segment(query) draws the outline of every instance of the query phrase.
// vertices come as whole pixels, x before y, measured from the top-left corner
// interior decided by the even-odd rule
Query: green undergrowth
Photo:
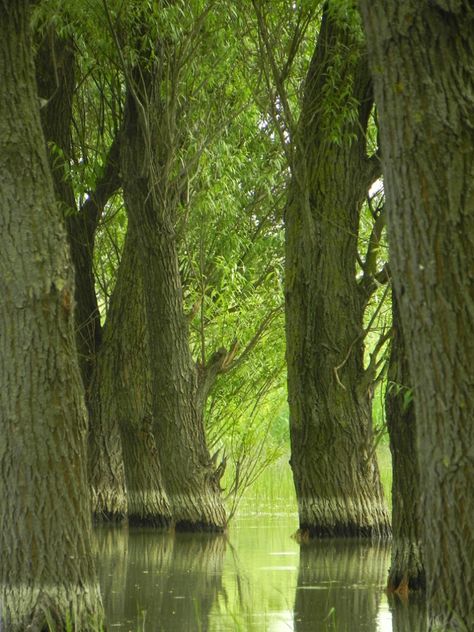
[[[291,469],[288,463],[289,457],[285,455],[266,468],[253,485],[246,490],[243,495],[238,508],[236,516],[257,515],[267,515],[288,514],[297,513],[297,506],[292,476]]]
[[[255,483],[244,492],[237,511],[236,516],[261,515],[297,514],[297,505],[291,469],[289,463],[289,455],[286,455],[265,469]],[[392,477],[390,449],[386,440],[382,440],[377,447],[377,455],[382,483],[387,504],[391,509],[391,491]]]

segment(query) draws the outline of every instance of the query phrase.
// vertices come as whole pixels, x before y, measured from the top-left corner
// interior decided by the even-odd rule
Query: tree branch
[[[234,359],[229,355],[224,363],[221,373],[228,372],[234,369],[238,366],[243,363],[246,358],[256,346],[269,325],[278,314],[282,312],[284,305],[282,304],[271,310],[261,322],[254,335],[242,352],[238,357]],[[235,355],[236,348],[233,354]]]

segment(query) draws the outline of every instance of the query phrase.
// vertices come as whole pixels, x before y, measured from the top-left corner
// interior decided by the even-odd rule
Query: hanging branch
[[[365,338],[371,329],[385,301],[390,285],[388,282],[384,289],[384,293],[367,326],[352,342],[349,347],[345,357],[341,363],[333,368],[334,375],[337,382],[345,391],[346,387],[342,383],[339,377],[339,371],[345,366],[356,343]]]

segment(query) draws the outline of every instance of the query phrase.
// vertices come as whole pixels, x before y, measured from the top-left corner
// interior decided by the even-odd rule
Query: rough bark
[[[472,62],[474,54],[474,6],[466,0],[379,0],[375,2],[363,0],[361,4],[370,48],[379,114],[391,257],[414,391],[422,497],[422,540],[427,582],[428,606],[431,629],[472,630],[474,626],[474,601],[471,596],[474,579],[474,452],[472,439],[474,402],[474,299],[472,271],[474,267],[474,81]]]
[[[356,281],[357,241],[360,207],[377,172],[376,160],[367,158],[365,132],[372,104],[371,85],[364,49],[350,25],[336,22],[325,10],[316,48],[306,80],[305,93],[296,141],[296,152],[286,212],[286,325],[289,404],[290,408],[291,462],[298,501],[300,530],[303,536],[385,536],[389,534],[389,522],[373,446],[371,420],[371,378],[364,369],[363,317],[369,294],[365,283]],[[357,106],[346,103],[344,108],[356,107],[355,116],[343,124],[339,143],[330,137],[336,122],[327,118],[332,99],[336,100],[348,83],[352,88],[350,98]],[[339,69],[335,61],[336,55],[342,65]],[[333,89],[328,87],[331,80],[336,81]]]
[[[312,632],[316,630],[334,630],[338,632],[352,632],[359,629],[369,632],[374,632],[378,629],[377,618],[381,594],[380,587],[383,583],[389,556],[389,548],[382,543],[371,545],[366,542],[342,541],[315,541],[301,546],[299,568],[294,610],[294,632]]]
[[[419,508],[420,500],[420,488],[416,430],[416,421],[413,400],[409,392],[410,379],[409,375],[408,362],[395,292],[392,290],[392,336],[388,377],[388,386],[385,399],[387,425],[390,439],[390,448],[392,455],[392,547],[391,564],[388,580],[388,589],[406,597],[409,591],[425,588],[425,576],[421,546],[421,534]]]
[[[124,137],[122,144],[122,170],[125,200],[130,223],[139,236],[141,257],[140,264],[145,294],[152,381],[152,400],[156,442],[165,485],[177,529],[196,530],[223,530],[226,522],[220,491],[219,481],[208,451],[199,396],[198,371],[190,352],[187,320],[184,313],[181,284],[174,227],[177,199],[170,171],[170,154],[176,149],[170,146],[170,131],[165,127],[173,117],[163,112],[159,94],[161,88],[158,76],[151,77],[144,69],[128,97]],[[147,91],[146,95],[137,93],[138,89]]]
[[[98,440],[106,441],[106,451],[113,451],[117,445],[122,445],[122,452],[116,456],[124,462],[128,506],[127,513],[130,524],[165,526],[170,522],[170,509],[163,483],[153,431],[151,408],[151,383],[143,285],[139,271],[139,246],[137,237],[130,227],[127,234],[117,279],[104,328],[103,343],[98,357],[95,381],[96,392],[94,416],[102,429]],[[110,495],[105,506],[114,507],[117,500],[114,490],[121,491],[114,478],[110,477],[108,486],[101,483],[97,487],[103,494],[107,488]]]
[[[2,89],[0,93],[0,292],[2,299],[0,307],[0,490],[2,509],[0,516],[1,627],[10,632],[45,629],[47,616],[62,630],[68,617],[72,618],[78,631],[101,625],[102,607],[91,551],[90,504],[86,476],[86,412],[74,341],[73,308],[73,281],[66,240],[56,202],[41,129],[29,28],[29,3],[25,0],[0,4],[0,69]]]

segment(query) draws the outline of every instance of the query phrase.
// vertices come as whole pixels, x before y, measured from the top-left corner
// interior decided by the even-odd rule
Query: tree
[[[310,536],[387,536],[390,530],[372,437],[371,404],[374,377],[378,366],[377,354],[386,338],[385,334],[376,345],[371,361],[364,369],[364,312],[375,288],[374,249],[380,237],[380,222],[375,224],[362,268],[362,275],[357,279],[358,237],[361,208],[370,186],[380,173],[378,156],[367,156],[367,129],[372,106],[372,89],[364,45],[354,10],[339,13],[334,2],[324,9],[316,47],[305,82],[304,98],[297,130],[286,212],[286,325],[289,405],[290,409],[291,461],[299,508],[300,532]]]
[[[210,364],[203,367],[201,373],[193,360],[189,344],[187,317],[184,310],[176,236],[177,212],[184,183],[181,166],[176,160],[182,147],[183,131],[178,122],[185,119],[184,112],[178,112],[181,103],[180,84],[183,61],[193,49],[193,36],[181,47],[176,44],[174,33],[155,33],[140,11],[132,17],[132,46],[139,54],[136,64],[124,67],[128,90],[126,102],[122,157],[123,190],[130,225],[139,237],[141,258],[139,271],[143,279],[151,372],[154,431],[164,479],[176,528],[188,530],[224,530],[226,521],[219,483],[222,473],[212,462],[206,443],[203,415],[204,403],[210,386],[214,365],[224,360],[221,354],[213,355]],[[198,34],[200,19],[190,27]],[[166,10],[163,17],[165,29],[167,16]],[[142,28],[151,30],[143,35]]]
[[[14,631],[29,629],[42,630],[49,619],[61,628],[72,618],[77,630],[88,630],[101,624],[103,613],[91,550],[90,506],[86,475],[86,411],[75,346],[73,321],[74,289],[65,233],[55,198],[40,122],[29,25],[30,3],[26,0],[0,4],[0,68],[2,87],[0,94],[0,218],[1,236],[0,277],[1,281],[0,414],[1,449],[0,456],[2,509],[0,523],[2,627]]]
[[[474,361],[474,311],[472,287],[474,216],[474,148],[473,49],[474,7],[467,1],[361,0],[361,7],[368,39],[379,115],[384,179],[388,210],[388,233],[395,286],[399,302],[414,394],[421,487],[422,540],[427,582],[428,612],[432,629],[438,624],[444,629],[471,630],[474,624],[474,602],[471,597],[474,575],[474,463],[472,452],[474,393],[472,386],[472,368]]]
[[[416,445],[416,420],[410,384],[407,355],[396,296],[392,288],[392,334],[390,356],[387,379],[388,383],[385,397],[386,417],[392,457],[392,555],[387,588],[404,596],[410,591],[425,588],[425,577],[421,547],[420,508],[420,489],[418,455]]]
[[[111,484],[103,482],[95,486],[96,494],[111,495],[106,499],[97,499],[96,508],[115,508],[120,516],[125,504],[129,524],[167,526],[171,520],[169,503],[164,488],[153,430],[151,387],[151,380],[143,284],[139,268],[140,257],[138,236],[134,235],[130,226],[127,232],[121,260],[103,331],[103,341],[98,355],[94,383],[93,417],[101,431],[94,434],[98,442],[104,442],[104,448],[95,450],[102,467],[96,466],[95,471],[104,471],[103,478],[111,477]],[[119,468],[123,468],[126,481],[126,499],[120,497],[121,486],[114,483],[114,474]],[[111,454],[106,460],[100,457],[105,452]],[[116,463],[116,468],[108,468],[109,463]]]

